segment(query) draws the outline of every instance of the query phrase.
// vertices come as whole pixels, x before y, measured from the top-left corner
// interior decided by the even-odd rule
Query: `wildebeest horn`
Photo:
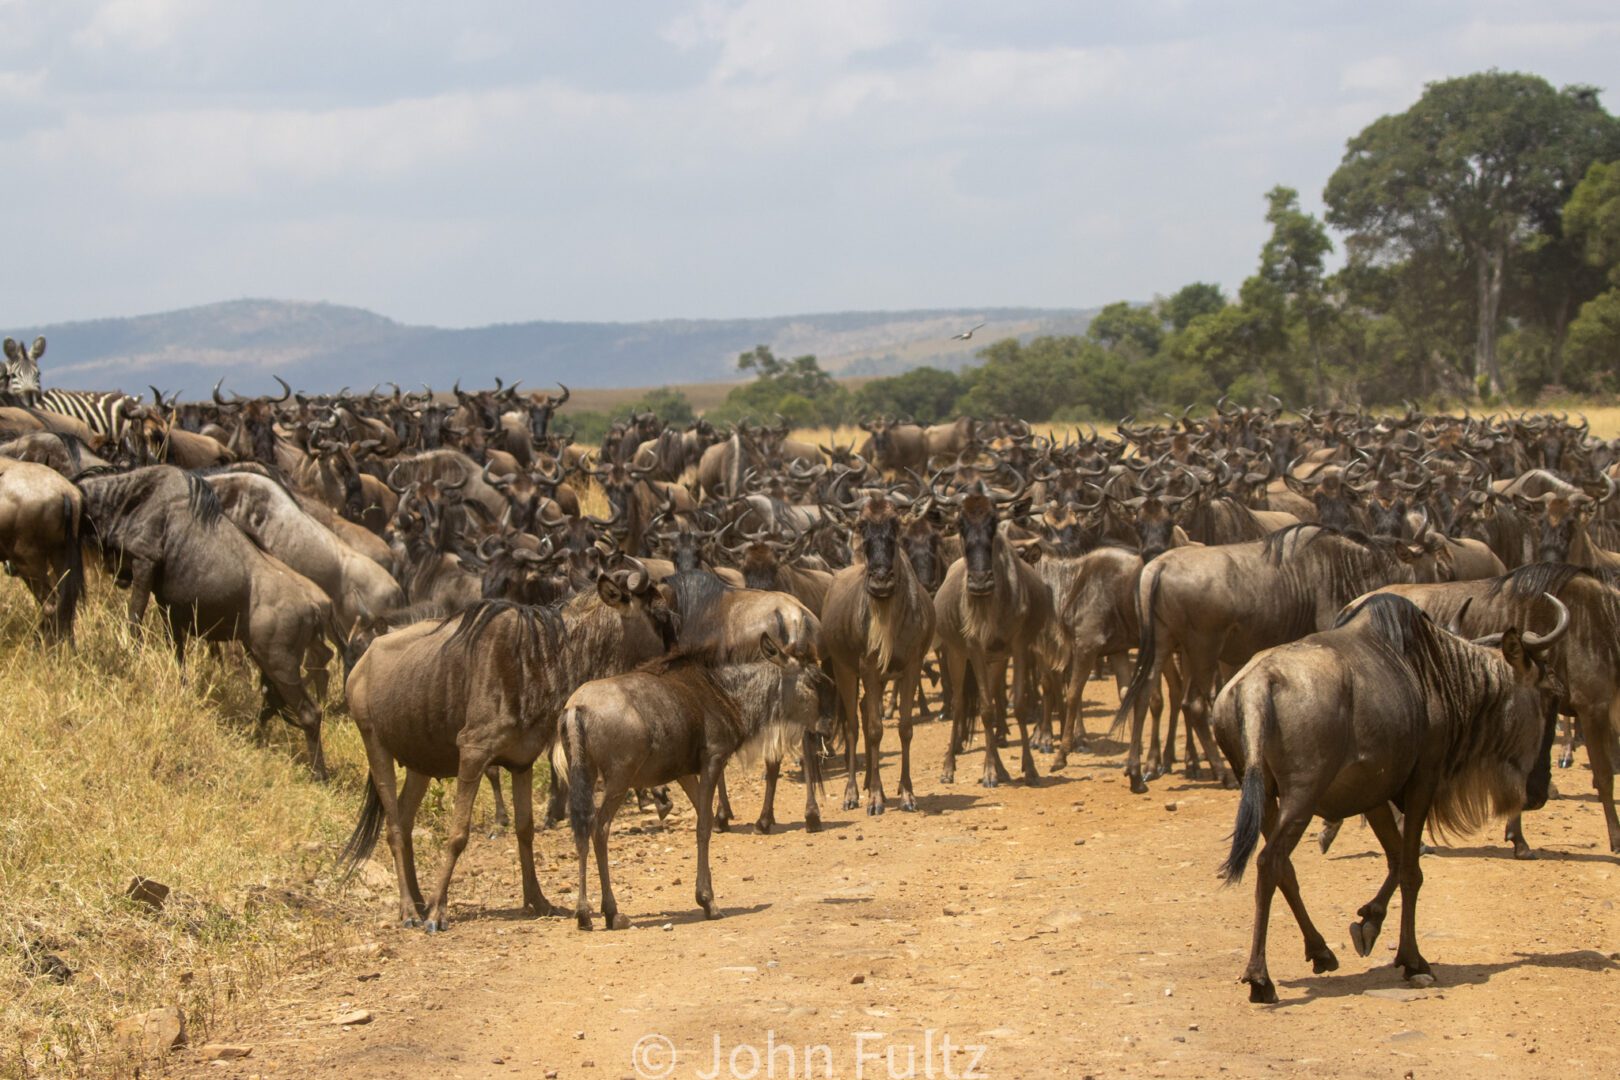
[[[238,403],[234,401],[228,402],[221,398],[220,392],[225,377],[221,377],[212,389],[211,394],[212,398],[216,405],[223,409],[227,409]]]
[[[1556,621],[1554,627],[1546,635],[1538,635],[1527,630],[1522,633],[1522,640],[1526,648],[1538,652],[1548,649],[1566,634],[1570,625],[1570,614],[1568,608],[1555,596],[1550,593],[1543,593],[1556,610]]]
[[[568,401],[570,397],[570,389],[559,381],[558,385],[562,391],[562,396],[559,398],[554,398],[553,403],[554,407],[559,407]]]
[[[439,483],[440,488],[448,491],[459,490],[464,487],[470,479],[470,474],[463,468],[459,470],[461,474],[459,480],[455,483],[449,483],[441,479]]]
[[[491,472],[494,467],[491,462],[483,467],[482,474],[484,481],[492,486],[503,489],[513,481],[514,477],[509,474],[495,474]]]
[[[388,487],[397,494],[404,494],[409,485],[409,480],[404,484],[396,484],[396,478],[400,471],[408,464],[403,462],[393,467],[385,481]]]
[[[284,402],[291,398],[292,394],[292,389],[288,383],[278,375],[272,376],[283,388],[283,393],[281,397],[277,398],[269,398],[271,402],[279,404]]]

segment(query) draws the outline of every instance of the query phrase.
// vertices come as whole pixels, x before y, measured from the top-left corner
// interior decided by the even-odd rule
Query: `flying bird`
[[[986,323],[982,322],[964,331],[954,335],[951,340],[971,340],[975,331],[983,327]]]

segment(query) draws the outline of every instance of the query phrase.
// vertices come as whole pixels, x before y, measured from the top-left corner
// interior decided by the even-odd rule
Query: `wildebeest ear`
[[[17,361],[19,358],[19,347],[17,342],[11,337],[4,338],[4,354],[8,360]]]
[[[767,659],[779,663],[783,660],[783,653],[781,647],[769,633],[762,633],[760,639],[760,647],[762,655]]]
[[[1503,633],[1500,646],[1505,660],[1517,671],[1522,672],[1532,666],[1524,648],[1519,631],[1515,628],[1510,628]]]
[[[602,600],[611,606],[618,607],[626,606],[629,599],[628,595],[621,585],[610,575],[604,574],[597,579],[598,592]]]

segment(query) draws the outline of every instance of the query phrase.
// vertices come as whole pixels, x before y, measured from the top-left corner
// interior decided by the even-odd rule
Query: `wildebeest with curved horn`
[[[834,575],[823,606],[821,628],[822,651],[831,664],[838,691],[847,767],[844,809],[855,809],[860,801],[855,764],[859,730],[865,730],[867,814],[882,814],[885,801],[880,762],[883,690],[889,679],[897,680],[901,753],[900,802],[902,810],[916,810],[910,770],[911,713],[924,660],[934,640],[935,613],[930,596],[913,571],[901,541],[902,520],[893,502],[877,495],[868,499],[853,524],[859,561]]]
[[[613,817],[629,790],[679,782],[697,812],[697,873],[695,895],[707,918],[716,918],[708,854],[716,789],[731,756],[768,742],[786,743],[817,726],[826,678],[819,667],[813,640],[794,647],[766,633],[759,641],[760,660],[717,662],[714,650],[680,651],[623,674],[587,683],[574,692],[566,704],[551,758],[554,780],[566,777],[570,820],[578,857],[577,922],[581,930],[593,928],[586,884],[589,843],[594,847],[602,892],[601,912],[609,929],[628,929],[629,921],[619,913],[611,887],[607,842]],[[594,791],[599,778],[604,789],[598,805]]]
[[[1347,611],[1334,628],[1264,652],[1249,663],[1224,689],[1214,709],[1214,725],[1223,751],[1243,772],[1242,792],[1230,853],[1220,873],[1229,882],[1239,880],[1262,834],[1252,947],[1244,976],[1253,1002],[1274,1003],[1278,998],[1265,961],[1266,933],[1272,894],[1280,887],[1303,933],[1307,954],[1317,973],[1336,969],[1338,961],[1305,910],[1290,855],[1314,814],[1334,819],[1365,813],[1386,854],[1387,878],[1350,929],[1357,952],[1366,957],[1375,942],[1397,882],[1402,892],[1401,933],[1395,961],[1409,980],[1428,986],[1434,978],[1417,945],[1415,904],[1423,878],[1419,863],[1424,826],[1460,832],[1474,829],[1489,817],[1541,806],[1549,792],[1551,720],[1547,697],[1554,688],[1541,657],[1569,629],[1568,611],[1552,597],[1557,623],[1545,636],[1511,629],[1473,644],[1442,630],[1404,597],[1378,595]],[[1406,813],[1404,829],[1394,821],[1392,802]]]
[[[553,913],[535,878],[533,854],[532,765],[553,744],[557,716],[571,691],[591,679],[613,674],[663,652],[673,641],[677,622],[666,592],[640,568],[599,577],[596,590],[545,608],[487,600],[454,617],[415,624],[376,639],[352,667],[345,693],[366,748],[371,775],[360,817],[343,857],[353,867],[368,858],[385,826],[395,863],[402,924],[437,931],[447,927],[448,889],[455,865],[469,838],[473,804],[486,768],[496,764],[513,772],[512,799],[525,909],[538,914]],[[434,894],[424,901],[415,872],[412,824],[429,779],[454,776],[457,782],[453,818]],[[396,792],[395,761],[408,769],[403,789]]]

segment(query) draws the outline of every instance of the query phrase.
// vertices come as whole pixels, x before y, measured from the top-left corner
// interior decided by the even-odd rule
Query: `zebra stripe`
[[[116,392],[82,391],[51,389],[39,393],[35,408],[76,419],[84,423],[93,432],[115,441],[121,438],[128,422],[122,407],[125,400],[138,405],[140,399]]]

